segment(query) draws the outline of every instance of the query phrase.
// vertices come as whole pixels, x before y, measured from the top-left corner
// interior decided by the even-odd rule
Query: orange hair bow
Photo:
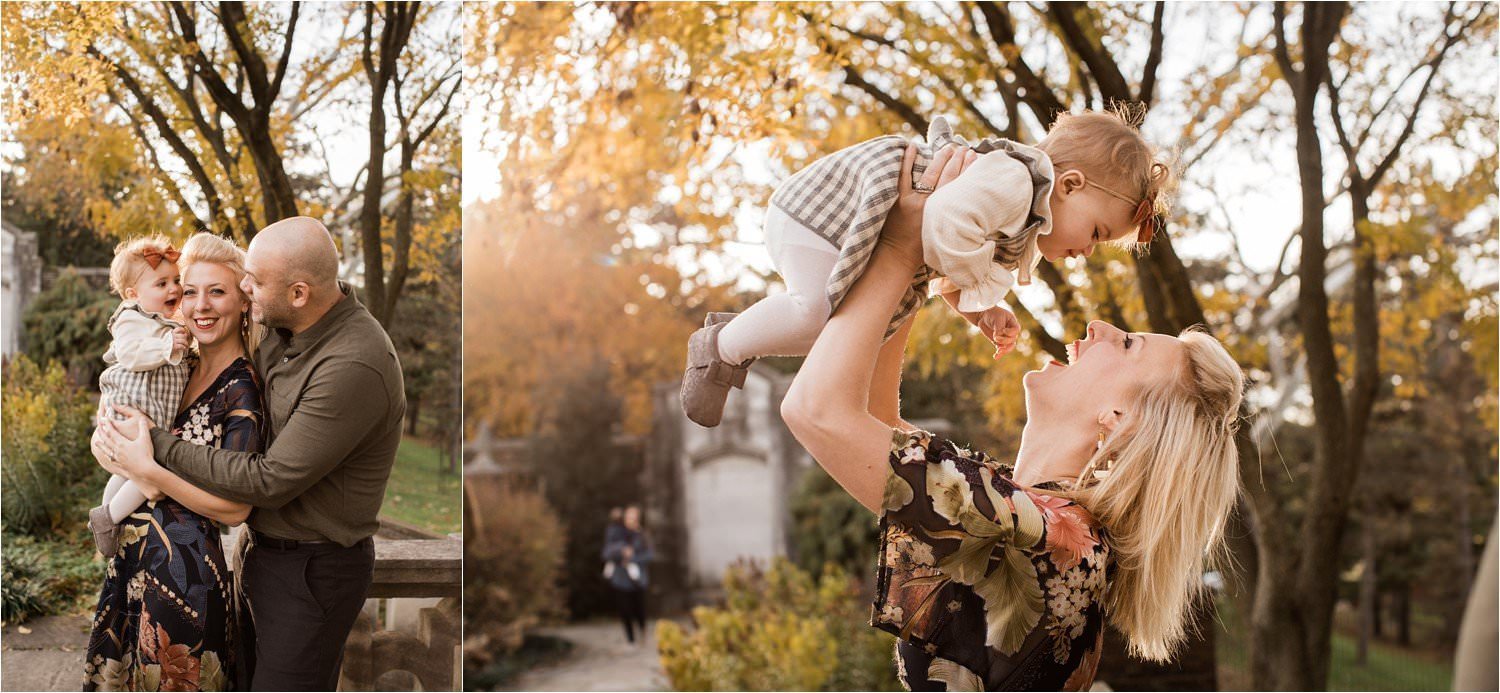
[[[142,250],[141,254],[143,258],[152,269],[156,269],[163,259],[169,262],[176,263],[180,256],[180,252],[175,249],[169,244],[163,249],[147,248]]]

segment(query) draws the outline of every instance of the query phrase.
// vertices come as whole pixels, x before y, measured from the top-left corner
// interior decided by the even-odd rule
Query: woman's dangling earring
[[[1109,475],[1114,460],[1112,457],[1104,459],[1104,465],[1101,467],[1095,464],[1099,459],[1098,451],[1103,450],[1107,439],[1107,431],[1101,427],[1098,436],[1096,447],[1096,453],[1091,459],[1085,470],[1085,475],[1097,481],[1102,480]]]

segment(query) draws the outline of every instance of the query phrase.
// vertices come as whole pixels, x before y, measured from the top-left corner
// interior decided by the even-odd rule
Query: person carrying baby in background
[[[114,406],[127,406],[143,411],[153,422],[170,423],[174,418],[192,368],[186,357],[192,341],[183,323],[176,319],[182,288],[177,261],[180,254],[160,235],[132,239],[118,245],[109,269],[110,289],[122,299],[106,325],[112,340],[103,357],[108,365],[98,380],[101,393],[97,421],[104,422]],[[119,524],[148,500],[134,483],[118,475],[112,475],[104,490],[102,504],[89,512],[89,526],[100,554],[107,558],[115,554],[118,547]]]
[[[922,233],[925,267],[915,277],[886,331],[887,339],[898,332],[933,290],[996,345],[996,358],[1013,349],[1020,332],[1019,321],[1000,301],[1014,284],[1028,285],[1039,261],[1090,255],[1098,244],[1143,245],[1149,243],[1165,208],[1172,173],[1137,129],[1143,115],[1137,108],[1061,114],[1036,148],[1001,138],[986,138],[972,145],[954,133],[944,117],[933,119],[925,144],[896,135],[879,136],[820,158],[782,182],[771,197],[765,220],[766,245],[787,291],[761,299],[742,313],[711,313],[689,340],[687,363],[680,396],[687,418],[707,428],[719,424],[730,387],[742,387],[749,365],[758,357],[806,355],[833,311],[862,273],[897,194],[896,185],[910,145],[915,149],[912,180],[918,180],[929,165],[940,168],[953,156],[961,156],[959,177],[932,194],[924,208]]]

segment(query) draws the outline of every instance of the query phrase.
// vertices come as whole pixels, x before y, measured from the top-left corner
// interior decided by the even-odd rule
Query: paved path
[[[91,618],[87,616],[47,616],[30,620],[23,624],[5,626],[0,636],[0,691],[78,691],[83,684],[84,658],[91,626]]]
[[[645,644],[630,645],[626,642],[622,626],[617,621],[599,621],[541,629],[539,633],[571,641],[575,645],[564,661],[525,672],[512,685],[510,689],[524,691],[669,691],[668,682],[660,666],[656,649],[654,619]]]

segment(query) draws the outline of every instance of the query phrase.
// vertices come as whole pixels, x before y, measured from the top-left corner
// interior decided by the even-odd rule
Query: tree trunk
[[[1301,28],[1301,69],[1293,66],[1285,37],[1285,4],[1277,3],[1273,9],[1277,35],[1276,58],[1294,96],[1297,162],[1301,192],[1301,255],[1298,271],[1298,319],[1302,334],[1317,431],[1314,462],[1306,502],[1307,510],[1298,528],[1296,550],[1263,553],[1252,627],[1252,688],[1280,690],[1318,690],[1326,688],[1332,614],[1336,598],[1339,552],[1356,475],[1348,451],[1349,429],[1330,322],[1329,301],[1325,288],[1327,248],[1324,237],[1324,171],[1320,138],[1317,129],[1317,99],[1328,64],[1328,53],[1347,7],[1342,3],[1304,3]]]
[[[1295,577],[1286,557],[1269,553],[1262,555],[1250,626],[1250,662],[1251,690],[1319,690],[1302,682],[1314,680],[1317,670],[1307,643],[1308,627],[1307,616],[1297,599]]]
[[[365,187],[359,223],[364,257],[364,289],[370,311],[383,326],[389,326],[392,301],[388,296],[384,270],[384,257],[381,230],[383,218],[382,201],[385,180],[384,159],[386,152],[386,115],[385,102],[389,87],[396,74],[397,60],[408,41],[417,10],[413,3],[391,2],[384,5],[384,15],[378,39],[378,49],[374,44],[375,3],[367,3],[361,60],[371,87],[371,112],[369,117],[368,158]]]
[[[417,434],[417,428],[420,417],[421,396],[408,397],[408,406],[406,414],[407,434],[413,436]]]
[[[368,120],[368,157],[366,181],[359,221],[364,268],[364,287],[366,302],[375,318],[384,326],[387,321],[381,229],[382,214],[381,201],[384,191],[385,126],[385,92],[391,74],[375,64],[369,54],[371,27],[366,27],[366,71],[371,87],[371,108]],[[382,31],[381,46],[385,45],[384,33],[391,31],[391,21],[388,17]],[[374,10],[367,5],[366,22],[374,22]],[[383,64],[386,56],[381,55],[378,60]]]
[[[1404,647],[1410,647],[1412,643],[1411,632],[1411,586],[1409,582],[1402,584],[1396,592],[1397,606],[1397,642]]]
[[[272,139],[268,113],[257,112],[251,127],[239,129],[250,151],[261,189],[264,226],[299,214],[296,197],[283,164],[283,159],[276,144]]]
[[[1445,643],[1450,644],[1456,643],[1467,601],[1466,597],[1477,573],[1471,498],[1468,489],[1474,484],[1468,470],[1469,455],[1476,453],[1479,458],[1488,457],[1471,442],[1463,445],[1463,452],[1454,466],[1456,476],[1451,497],[1454,508],[1455,539],[1457,551],[1455,570],[1457,578],[1454,582],[1457,588],[1443,633]]]
[[[408,179],[413,170],[415,146],[409,139],[404,139],[400,149],[400,160],[398,181],[399,191],[394,218],[395,224],[392,248],[392,264],[390,281],[386,288],[386,298],[385,315],[394,315],[396,304],[403,290],[408,276],[415,214],[415,193]]]
[[[1375,603],[1372,615],[1373,620],[1372,627],[1374,638],[1378,640],[1385,638],[1385,610],[1387,607],[1387,603],[1388,590],[1382,589],[1377,580],[1377,586],[1375,592]]]
[[[1378,609],[1376,582],[1377,548],[1375,530],[1368,518],[1362,532],[1362,569],[1359,593],[1359,634],[1357,656],[1357,663],[1362,666],[1367,665],[1369,644],[1374,635]]]

